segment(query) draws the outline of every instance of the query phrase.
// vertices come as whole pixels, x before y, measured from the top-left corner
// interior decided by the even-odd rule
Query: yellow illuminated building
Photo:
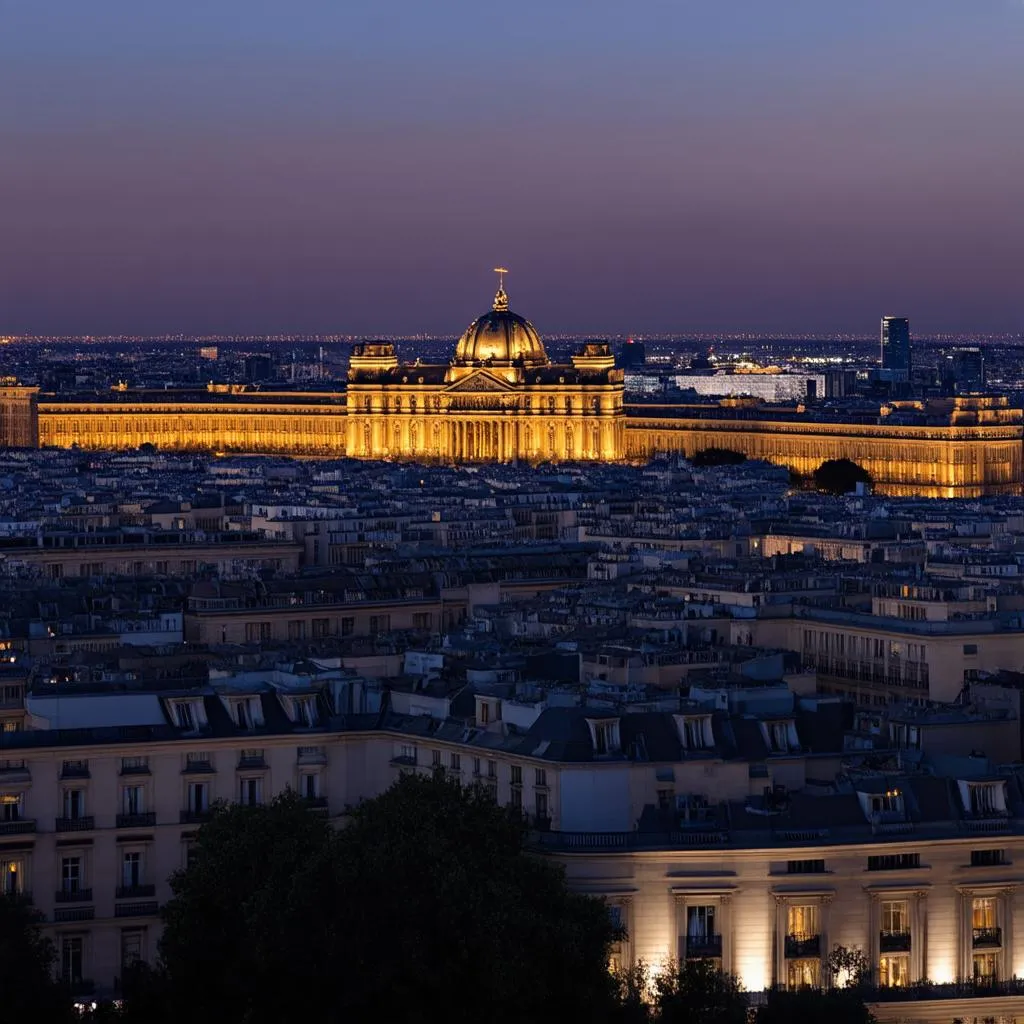
[[[627,405],[626,458],[644,459],[656,452],[676,452],[688,457],[709,447],[740,451],[750,458],[781,464],[803,474],[811,474],[826,460],[850,459],[870,472],[877,492],[899,496],[964,497],[1020,493],[1022,481],[1022,410],[1010,408],[1005,397],[972,397],[896,403],[871,422],[825,420],[798,408],[777,411],[746,399],[726,399],[715,405]]]
[[[474,321],[458,341],[453,361],[449,365],[400,364],[390,344],[365,344],[357,347],[349,365],[346,454],[364,458],[414,458],[480,462],[601,460],[618,461],[623,458],[624,373],[616,368],[607,343],[586,344],[567,364],[552,364],[533,325],[509,310],[507,295],[500,281],[491,311]]]
[[[844,415],[817,409],[771,407],[746,398],[694,405],[647,402],[625,405],[624,380],[606,343],[586,343],[565,363],[552,363],[533,324],[511,311],[501,277],[491,310],[473,322],[460,338],[450,363],[401,362],[390,342],[367,342],[355,347],[346,384],[335,391],[256,391],[241,385],[210,385],[206,390],[138,391],[118,386],[105,396],[36,395],[37,388],[0,388],[0,445],[76,447],[88,450],[133,449],[148,442],[163,450],[255,453],[447,462],[643,461],[663,452],[691,456],[707,448],[728,448],[809,474],[829,459],[849,458],[870,472],[877,491],[890,494],[964,498],[1021,492],[1023,417],[1004,398],[990,396],[891,403],[873,414]]]

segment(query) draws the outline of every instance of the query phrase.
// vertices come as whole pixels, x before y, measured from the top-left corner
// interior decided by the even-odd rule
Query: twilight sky
[[[345,0],[0,0],[0,333],[456,333],[491,303],[494,265],[508,265],[511,305],[547,333],[722,330],[874,332],[882,312],[910,315],[914,330],[1024,331],[1024,0]]]

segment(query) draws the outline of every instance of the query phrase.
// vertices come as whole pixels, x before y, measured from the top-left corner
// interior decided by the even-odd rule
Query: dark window
[[[1002,865],[1007,863],[1004,849],[983,849],[979,850],[971,850],[970,859],[971,866],[987,866]]]
[[[976,655],[978,651],[977,644],[963,644],[963,655]]]
[[[920,868],[920,853],[904,853],[896,854],[872,856],[868,857],[868,870],[894,870]]]
[[[822,859],[813,859],[811,860],[792,860],[787,862],[787,873],[796,874],[825,873],[825,861]]]

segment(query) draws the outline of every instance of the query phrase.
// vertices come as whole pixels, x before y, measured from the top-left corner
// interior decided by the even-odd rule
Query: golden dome
[[[509,310],[507,294],[500,283],[491,310],[473,322],[459,340],[455,354],[455,363],[476,363],[509,364],[521,361],[527,365],[548,364],[548,358],[539,334],[530,322]]]

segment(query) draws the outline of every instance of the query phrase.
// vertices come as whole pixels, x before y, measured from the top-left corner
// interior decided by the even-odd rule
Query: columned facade
[[[366,343],[355,347],[348,376],[346,451],[351,457],[483,463],[522,461],[620,461],[624,455],[624,382],[606,343],[585,344],[565,365],[550,362],[537,332],[529,322],[510,311],[504,289],[500,286],[491,311],[473,322],[460,339],[451,364],[400,363],[391,343]]]

